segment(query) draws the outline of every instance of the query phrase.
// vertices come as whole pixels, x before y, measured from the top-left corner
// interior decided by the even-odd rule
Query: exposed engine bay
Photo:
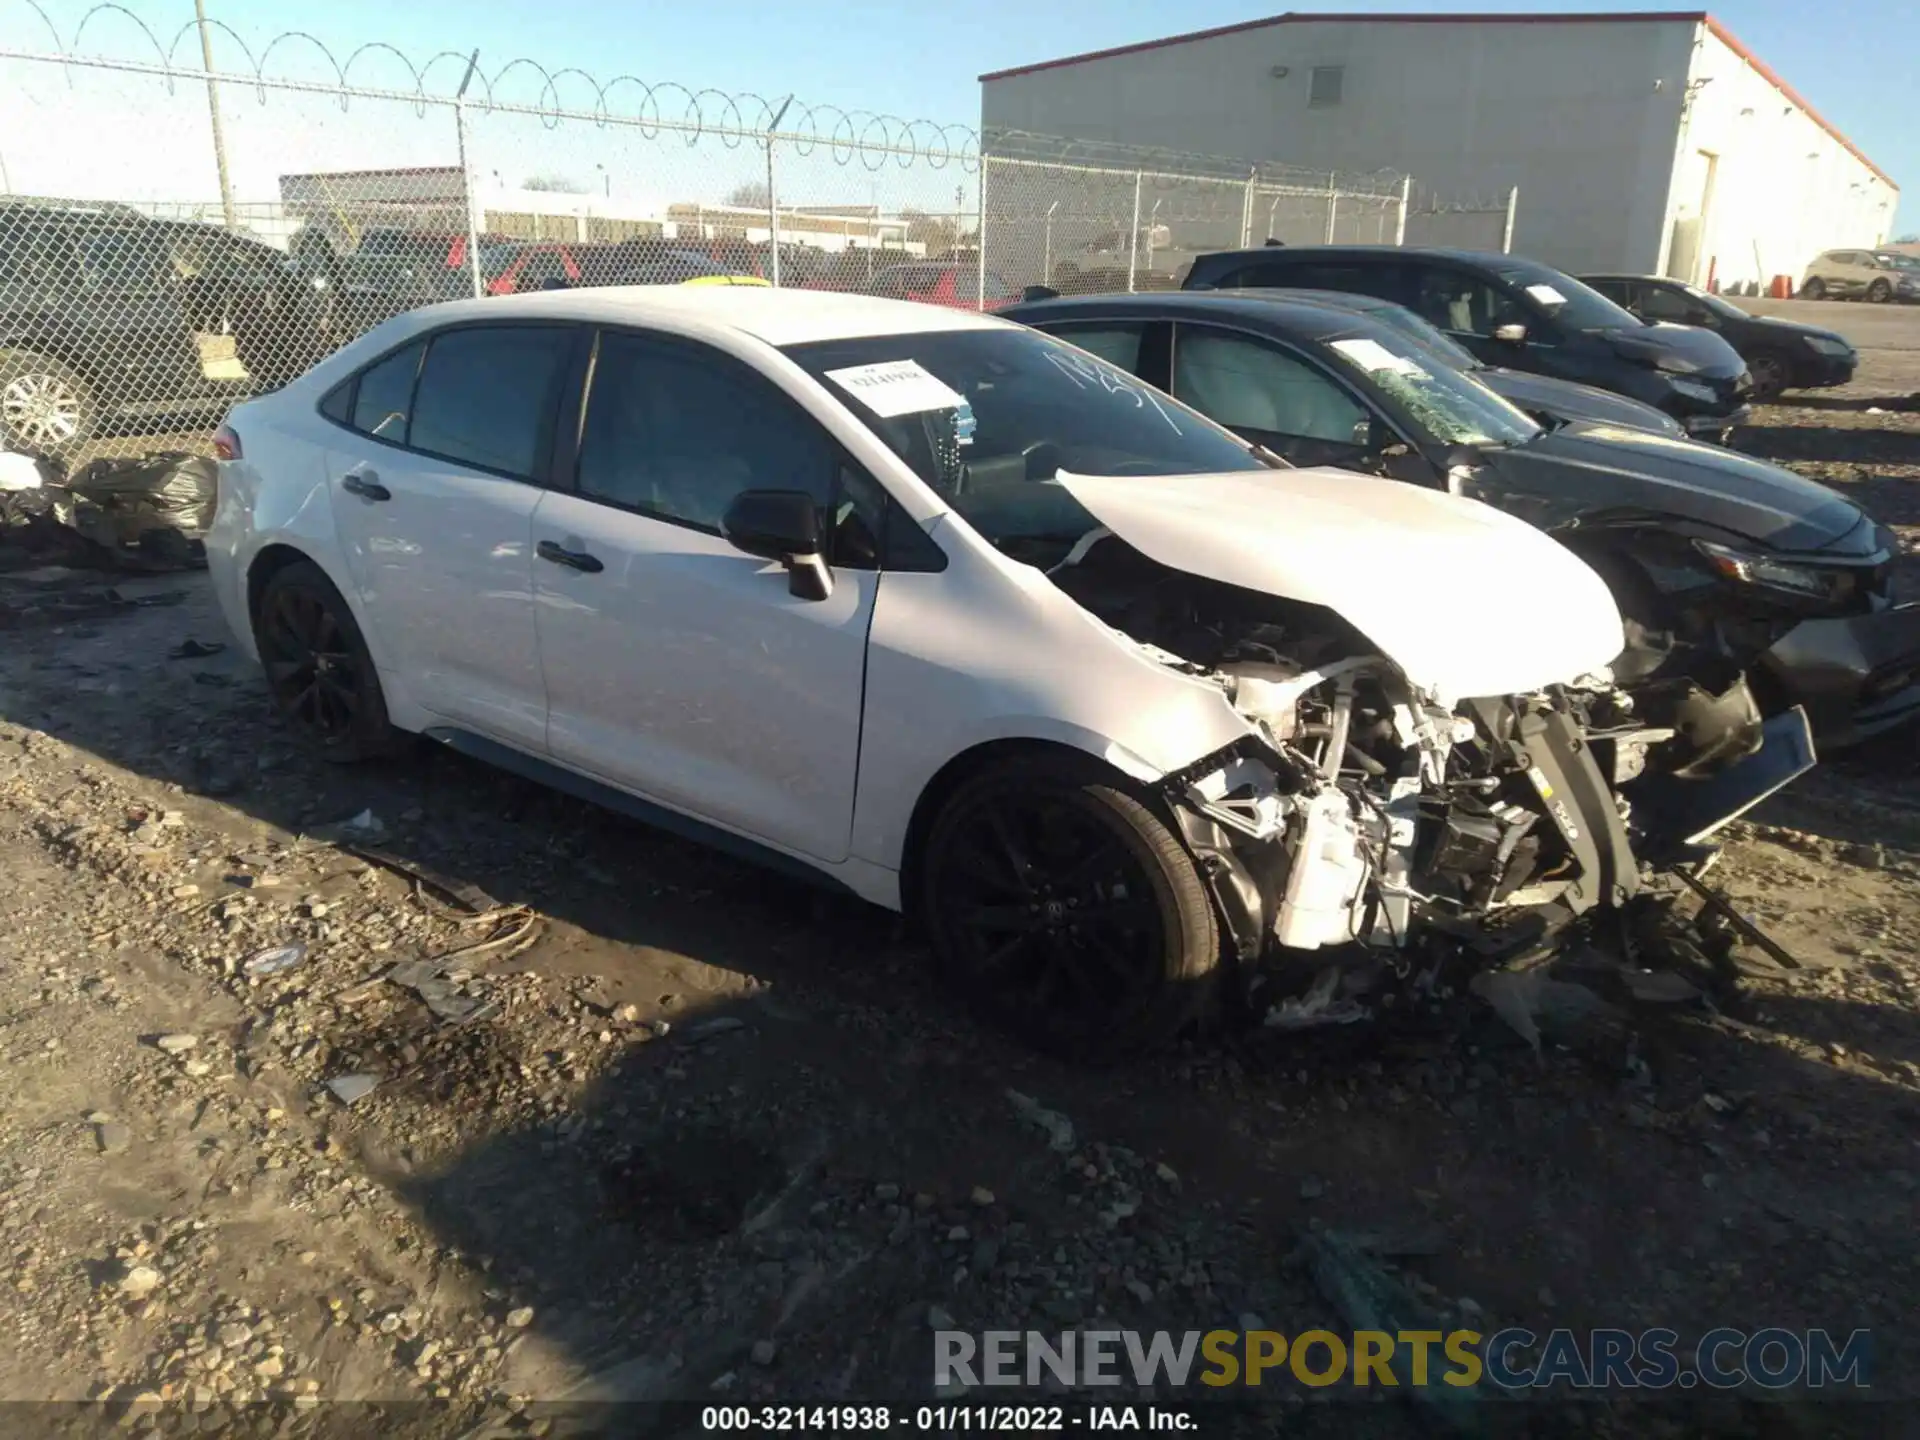
[[[1106,531],[1094,531],[1048,572],[1057,586],[1160,663],[1218,685],[1251,727],[1247,738],[1166,778],[1164,792],[1189,845],[1202,860],[1243,960],[1277,946],[1296,952],[1355,945],[1378,952],[1401,952],[1445,939],[1492,956],[1600,907],[1625,905],[1642,886],[1630,805],[1620,788],[1642,774],[1649,752],[1674,739],[1672,727],[1646,725],[1606,673],[1524,695],[1467,699],[1449,707],[1420,692],[1366,638],[1327,608],[1264,594],[1161,565]]]

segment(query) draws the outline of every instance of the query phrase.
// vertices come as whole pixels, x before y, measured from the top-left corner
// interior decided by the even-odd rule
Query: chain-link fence
[[[1416,184],[1409,184],[1403,244],[1504,252],[1511,251],[1518,200],[1517,188],[1491,196],[1443,198]]]
[[[986,137],[981,202],[988,274],[1014,287],[1041,283],[1067,294],[1178,288],[1195,256],[1209,251],[1263,244],[1396,243],[1406,183],[1399,175],[1345,176],[1000,131]]]
[[[607,83],[517,60],[490,70],[473,57],[445,53],[418,67],[386,47],[366,45],[342,62],[305,35],[282,35],[255,53],[225,26],[185,24],[168,44],[116,6],[97,6],[45,51],[13,48],[22,32],[0,34],[0,435],[10,447],[68,457],[199,447],[209,423],[237,398],[280,383],[384,318],[435,300],[594,284],[749,283],[855,291],[971,308],[998,308],[1035,283],[1070,292],[1174,288],[1198,252],[1257,243],[1396,242],[1410,237],[1409,182],[1399,175],[1346,176],[1006,133],[982,142],[968,129],[620,79]]]

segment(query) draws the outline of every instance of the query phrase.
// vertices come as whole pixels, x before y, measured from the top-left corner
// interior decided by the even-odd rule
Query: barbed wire
[[[825,103],[645,80],[627,73],[603,81],[576,66],[551,70],[530,57],[514,57],[491,70],[476,64],[467,103],[476,111],[504,110],[537,115],[553,128],[567,121],[634,126],[651,139],[661,131],[678,132],[692,146],[708,136],[731,148],[772,137],[803,155],[822,148],[843,165],[864,157],[873,169],[885,163],[978,166],[978,133],[969,125],[849,109]],[[335,93],[344,111],[354,98],[411,100],[417,109],[453,104],[470,56],[443,49],[420,63],[386,42],[362,43],[341,59],[327,43],[303,29],[279,32],[257,52],[233,26],[209,16],[206,27],[221,34],[245,60],[245,68],[216,70],[212,79],[254,88],[263,103],[269,88]],[[0,57],[154,74],[172,90],[176,80],[204,81],[207,71],[181,56],[181,47],[198,36],[198,21],[186,21],[166,43],[140,15],[111,0],[89,6],[66,37],[39,0],[11,0],[36,14],[53,46],[46,53],[3,47]],[[83,49],[88,30],[108,17],[122,17],[136,29],[150,60]],[[331,84],[269,69],[276,52],[313,51],[331,72]],[[539,79],[532,101],[512,102],[501,92],[521,70]],[[375,84],[367,73],[381,57],[402,69],[408,84]],[[627,95],[635,96],[632,110],[617,108]],[[591,103],[567,104],[575,94]]]

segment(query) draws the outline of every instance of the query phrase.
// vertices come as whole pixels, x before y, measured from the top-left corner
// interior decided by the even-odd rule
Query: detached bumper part
[[[1719,829],[1812,768],[1818,761],[1806,713],[1797,707],[1766,722],[1761,746],[1753,754],[1708,778],[1688,779],[1669,774],[1646,776],[1627,789],[1638,827],[1644,838],[1639,859],[1659,869],[1685,861]]]
[[[1788,701],[1804,707],[1823,748],[1830,750],[1858,743],[1920,717],[1920,601],[1864,615],[1803,621],[1758,658],[1758,670]]]

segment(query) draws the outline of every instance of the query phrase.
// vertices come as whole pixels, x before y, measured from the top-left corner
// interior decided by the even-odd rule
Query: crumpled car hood
[[[1114,534],[1161,565],[1256,591],[1325,607],[1357,628],[1418,687],[1445,701],[1528,692],[1606,667],[1624,648],[1620,616],[1605,582],[1584,562],[1529,525],[1476,501],[1399,482],[1328,468],[1283,471],[1137,477],[1055,476],[1083,507]]]

